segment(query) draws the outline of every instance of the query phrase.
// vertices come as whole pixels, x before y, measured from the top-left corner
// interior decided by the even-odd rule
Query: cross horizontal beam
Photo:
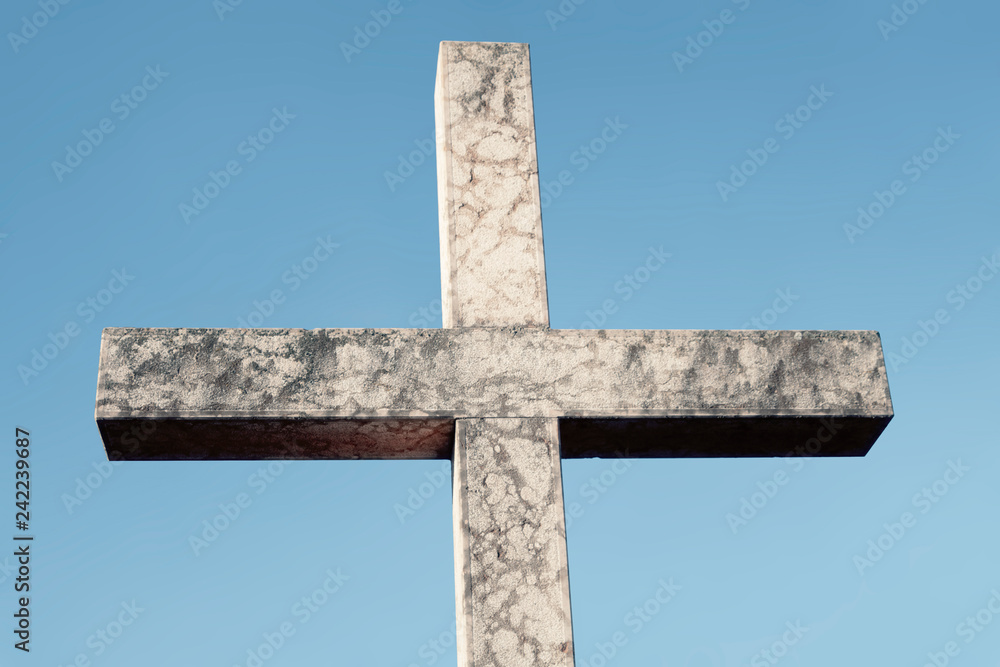
[[[96,416],[110,459],[254,459],[451,458],[455,419],[559,417],[563,457],[603,456],[678,457],[783,456],[817,436],[824,456],[863,456],[893,416],[879,335],[870,331],[703,331],[565,330],[508,327],[449,329],[105,329],[102,340]]]

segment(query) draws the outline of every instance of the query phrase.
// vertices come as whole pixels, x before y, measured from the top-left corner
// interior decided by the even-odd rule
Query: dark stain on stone
[[[645,350],[645,345],[638,343],[631,343],[627,345],[625,361],[625,370],[631,370],[634,366],[641,370],[643,353]]]
[[[695,360],[698,365],[715,365],[718,361],[718,350],[714,342],[705,337],[698,341],[695,356]]]

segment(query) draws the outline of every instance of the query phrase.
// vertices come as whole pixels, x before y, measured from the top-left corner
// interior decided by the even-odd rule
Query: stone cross
[[[528,47],[523,44],[444,42],[440,46],[435,95],[442,285],[443,329],[104,329],[95,415],[109,458],[155,460],[360,459],[452,459],[459,666],[465,667],[573,666],[573,651],[561,471],[562,458],[606,456],[648,457],[861,456],[867,452],[893,415],[879,335],[871,331],[554,330],[549,328]]]

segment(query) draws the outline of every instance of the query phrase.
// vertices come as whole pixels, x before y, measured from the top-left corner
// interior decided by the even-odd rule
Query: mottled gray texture
[[[435,95],[442,286],[443,327],[541,327],[525,334],[547,335],[548,316],[528,45],[443,42],[440,47]],[[458,419],[454,447],[457,634],[460,667],[572,665],[572,641],[557,424],[555,419]],[[523,356],[527,350],[494,349],[496,328],[474,338],[488,347],[461,352],[465,331],[448,332],[448,340],[432,341],[425,357],[445,372],[435,393],[449,402],[473,400],[472,411],[454,415],[480,417],[536,416],[547,408],[532,404],[542,385],[552,386],[556,377],[528,379],[518,388],[520,370],[507,362],[531,363]],[[418,403],[431,396],[424,389],[406,390]],[[471,374],[460,379],[453,364],[467,367]],[[499,333],[505,338],[526,341],[513,330]]]
[[[293,418],[346,417],[513,417],[705,415],[717,416],[844,415],[890,415],[891,406],[878,333],[860,331],[667,331],[514,329],[216,329],[110,329],[104,329],[98,391],[97,417],[270,417]]]
[[[513,325],[548,326],[548,316],[528,44],[442,42],[440,46],[435,95],[443,319],[445,328]]]
[[[458,610],[459,664],[480,667],[573,666],[573,653],[560,455],[556,419],[530,419],[461,419],[457,421],[454,462],[456,575]]]

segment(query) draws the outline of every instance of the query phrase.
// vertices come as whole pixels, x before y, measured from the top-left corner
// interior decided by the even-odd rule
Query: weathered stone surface
[[[548,326],[548,316],[528,44],[441,42],[435,94],[443,318],[445,327],[517,326]]]
[[[756,440],[761,448],[732,442],[717,455],[782,455],[820,427],[817,418],[834,416],[842,427],[825,455],[865,453],[892,413],[879,337],[875,332],[781,331],[607,331],[496,328],[436,330],[414,329],[249,330],[231,329],[108,329],[103,334],[96,417],[111,450],[127,458],[243,458],[270,451],[272,457],[374,458],[421,458],[446,456],[451,419],[466,417],[535,417],[612,418],[615,423],[593,423],[590,443],[570,455],[596,454],[593,438],[616,428],[619,418],[645,418],[653,454],[675,448],[684,455],[706,455],[690,448],[715,429],[736,434],[722,421],[690,419],[695,417],[750,418],[762,429]],[[124,452],[121,437],[148,420],[161,421],[161,427]],[[674,443],[656,435],[666,419],[687,419],[688,436],[674,423]],[[199,437],[197,441],[176,437],[179,428]],[[396,432],[397,420],[418,422]],[[645,455],[638,446],[631,455]]]
[[[879,337],[874,331],[674,331],[507,329],[142,329],[106,328],[103,334],[97,417],[133,416],[386,417],[425,416],[474,417],[512,417],[698,415],[888,415],[891,409]]]
[[[548,315],[529,62],[527,44],[441,43],[435,95],[442,281],[443,327],[537,327],[535,333],[547,333]],[[572,665],[572,638],[557,424],[555,419],[457,419],[453,452],[457,635],[460,667]],[[490,417],[496,409],[507,410],[508,397],[527,398],[508,384],[507,369],[491,368],[489,349],[469,350],[470,355],[451,359],[481,377],[466,376],[476,401],[495,401],[495,407],[482,412],[480,403],[469,416]],[[442,369],[462,343],[452,339],[426,356]],[[455,397],[465,395],[464,382],[453,383],[453,371],[446,371],[440,389]],[[422,402],[428,393],[419,389],[413,397]],[[501,381],[493,388],[489,376]]]
[[[458,419],[454,463],[454,503],[456,582],[458,612],[459,664],[477,667],[573,667],[573,651],[559,443],[555,419]]]

